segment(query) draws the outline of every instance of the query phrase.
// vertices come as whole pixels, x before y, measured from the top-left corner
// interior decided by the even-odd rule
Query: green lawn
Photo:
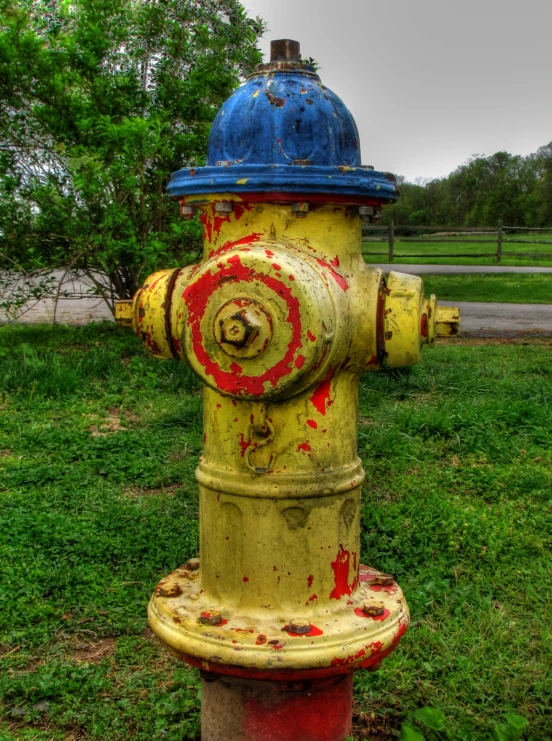
[[[424,286],[426,295],[433,293],[441,300],[460,301],[514,303],[552,304],[552,274],[462,274],[440,275],[433,274],[423,275]]]
[[[482,243],[470,244],[465,241],[466,237],[447,237],[447,239],[454,239],[454,243],[439,244],[434,241],[438,238],[428,238],[424,243],[413,243],[403,242],[397,237],[394,246],[395,262],[409,264],[448,264],[471,265],[496,265],[496,236],[474,235],[473,239],[482,241]],[[503,256],[500,263],[504,265],[535,266],[552,266],[552,234],[539,234],[532,235],[505,235],[503,245],[503,251],[525,253],[528,257],[515,257]],[[380,252],[385,254],[377,256],[365,256],[366,261],[370,263],[387,263],[388,248],[387,241],[382,242],[363,242],[363,252]],[[447,258],[443,256],[448,253],[457,253],[475,255],[488,252],[493,253],[486,257],[475,257]],[[542,244],[522,244],[518,242],[522,239],[529,239],[549,241],[550,245]],[[534,259],[529,256],[533,253],[544,253],[551,256],[547,259]],[[411,258],[409,254],[422,254],[428,256]],[[511,240],[518,243],[511,244],[506,240]]]
[[[161,650],[146,626],[145,607],[157,580],[197,551],[197,499],[193,473],[201,450],[201,400],[198,383],[184,365],[147,358],[134,336],[110,325],[69,328],[0,328],[0,669],[1,741],[103,740],[113,741],[175,741],[199,738],[199,677]],[[396,738],[403,723],[419,724],[412,714],[427,705],[444,712],[446,731],[423,731],[426,739],[509,740],[521,737],[503,723],[506,712],[524,716],[530,722],[523,737],[534,741],[552,738],[552,549],[552,343],[485,345],[444,344],[425,354],[425,363],[409,372],[366,374],[361,387],[359,448],[367,469],[363,516],[363,561],[396,574],[411,607],[412,624],[400,646],[379,672],[356,675],[356,739]]]

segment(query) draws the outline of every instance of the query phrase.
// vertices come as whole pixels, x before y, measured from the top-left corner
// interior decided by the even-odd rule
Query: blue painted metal
[[[392,176],[361,166],[360,147],[357,127],[351,114],[340,98],[322,84],[318,75],[310,67],[297,64],[288,69],[257,69],[244,85],[235,91],[218,112],[211,129],[206,167],[182,169],[174,173],[166,190],[174,197],[223,193],[282,193],[306,196],[313,194],[344,197],[348,196],[385,203],[394,201],[399,195]]]

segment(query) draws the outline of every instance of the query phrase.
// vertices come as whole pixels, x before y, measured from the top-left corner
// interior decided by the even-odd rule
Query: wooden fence
[[[374,252],[363,249],[363,254],[373,256],[386,256],[391,263],[395,258],[425,258],[429,257],[448,258],[471,257],[475,258],[492,257],[499,263],[503,257],[523,257],[531,259],[552,259],[552,245],[552,241],[547,241],[535,239],[508,239],[508,234],[512,232],[545,232],[552,233],[552,228],[508,227],[499,222],[497,227],[456,227],[434,226],[396,226],[392,220],[388,226],[368,225],[363,225],[363,244],[387,242],[388,248],[385,252],[381,251]],[[492,251],[488,251],[476,253],[472,252],[431,253],[431,252],[399,254],[395,252],[395,242],[408,243],[439,244],[456,244],[460,243],[452,236],[461,236],[465,234],[496,236],[496,248]],[[527,244],[550,245],[551,252],[547,253],[542,252],[528,253],[504,250],[502,246],[511,244]],[[463,238],[461,244],[480,244],[493,245],[489,239]],[[429,238],[421,238],[417,236],[400,237],[401,232],[409,234],[416,233],[430,233]]]

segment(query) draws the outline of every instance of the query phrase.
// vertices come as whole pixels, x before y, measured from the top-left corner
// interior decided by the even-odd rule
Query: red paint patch
[[[362,608],[356,608],[354,611],[358,617],[369,618],[375,621],[383,621],[389,617],[390,613],[389,609],[385,609],[383,614],[378,616],[371,616],[365,614]]]
[[[317,423],[315,420],[309,419],[307,421],[307,425],[313,429],[317,429],[318,427]]]
[[[426,313],[423,313],[421,319],[421,329],[420,329],[422,337],[427,338],[428,336],[428,318]]]
[[[366,653],[366,649],[360,649],[355,655],[351,655],[347,657],[341,658],[336,658],[331,661],[331,666],[334,667],[339,666],[348,665],[355,662],[364,657]]]
[[[243,368],[238,364],[236,362],[232,362],[230,366],[230,369],[235,373],[241,374],[243,372]]]
[[[249,580],[250,579],[246,576],[244,576],[242,581],[244,582],[248,582]]]
[[[293,275],[291,274],[289,274],[288,278],[290,281],[294,281],[295,279]]]
[[[251,234],[239,239],[239,240],[225,242],[221,247],[216,250],[212,251],[209,256],[211,258],[221,255],[228,251],[250,243],[259,241],[262,237],[262,233],[251,233]]]
[[[280,271],[282,270],[281,266],[275,263],[272,263],[272,266],[275,270]]]
[[[265,635],[263,634],[259,634],[257,637],[256,641],[256,645],[261,645],[266,643],[267,639]]]
[[[352,678],[347,676],[340,681],[329,683],[323,680],[319,683],[313,682],[311,691],[291,691],[282,688],[274,691],[269,702],[262,694],[259,698],[251,696],[243,701],[243,720],[240,734],[241,738],[253,740],[278,741],[333,741],[350,737],[351,728]]]
[[[289,628],[286,624],[283,629],[292,637],[296,637],[298,638],[305,637],[312,637],[319,636],[324,634],[322,630],[311,624],[310,629],[307,633],[295,633],[289,630]]]
[[[297,452],[301,450],[301,451],[306,452],[311,451],[311,446],[307,443],[309,442],[305,442],[303,443],[302,443],[297,446]]]
[[[309,329],[307,332],[307,338],[311,341],[313,342],[316,341],[316,337]]]
[[[333,402],[330,397],[331,389],[331,380],[336,371],[338,366],[329,369],[326,375],[319,385],[318,385],[310,398],[310,401],[320,414],[325,415],[327,407],[331,406]]]
[[[335,267],[339,267],[339,259],[337,255],[334,259],[330,260],[330,264],[331,264]]]
[[[396,593],[398,589],[398,586],[395,582],[393,585],[387,586],[378,585],[372,584],[370,585],[369,589],[374,592],[379,592],[384,591],[388,594],[392,595]]]
[[[172,343],[177,353],[181,353],[181,347],[180,342],[178,338],[172,337]]]
[[[295,361],[295,365],[297,369],[299,369],[303,366],[306,359],[303,355],[298,355]]]
[[[300,304],[298,299],[292,295],[290,288],[271,276],[256,272],[253,268],[242,265],[239,255],[232,255],[225,263],[221,260],[215,273],[208,271],[184,290],[184,298],[188,308],[188,324],[191,328],[193,349],[200,364],[204,367],[207,374],[211,375],[219,388],[225,392],[238,395],[245,393],[255,396],[263,394],[266,381],[276,387],[280,379],[292,372],[292,362],[301,344],[301,335]],[[201,329],[201,322],[211,296],[219,287],[221,280],[238,284],[242,281],[249,283],[256,280],[262,282],[270,289],[284,299],[288,307],[288,314],[286,318],[292,329],[292,336],[284,357],[272,367],[259,376],[242,376],[237,379],[236,374],[221,370],[217,363],[213,362],[205,349]]]
[[[307,583],[309,590],[312,585],[314,578],[315,577],[311,574],[310,574],[307,579]]]
[[[240,432],[239,439],[239,443],[241,450],[241,457],[243,458],[245,455],[245,453],[249,447],[253,444],[250,440],[245,440],[244,434]]]
[[[330,273],[335,281],[343,291],[347,291],[349,287],[348,283],[346,281],[341,274],[337,273],[335,269],[330,264],[319,258],[317,258],[318,264],[326,268]]]
[[[335,586],[330,595],[330,599],[339,599],[345,595],[351,595],[358,583],[358,574],[356,574],[350,586],[348,581],[350,568],[350,552],[344,549],[341,544],[335,561],[331,563],[332,568],[334,572],[334,580]]]

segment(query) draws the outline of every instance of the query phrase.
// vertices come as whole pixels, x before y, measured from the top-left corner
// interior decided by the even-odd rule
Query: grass
[[[466,237],[447,237],[447,239],[454,239],[454,243],[439,244],[431,238],[422,243],[409,243],[396,239],[394,247],[395,258],[395,262],[407,264],[447,264],[470,265],[496,265],[496,236],[474,235],[473,239],[482,240],[482,243],[471,243],[464,241]],[[511,257],[503,255],[501,264],[506,265],[531,266],[552,266],[552,234],[539,234],[532,235],[505,235],[503,245],[503,252],[510,252],[525,253],[527,257]],[[370,263],[387,263],[387,242],[363,242],[363,252],[380,252],[385,254],[379,255],[365,255],[366,261]],[[546,241],[550,241],[550,245],[542,244],[522,244],[518,241],[522,239],[532,239]],[[447,258],[446,253],[458,253],[474,255],[474,257]],[[531,258],[531,253],[544,253],[551,256],[548,258]],[[408,257],[409,254],[424,254],[428,257]],[[483,258],[475,256],[482,253],[491,253]],[[510,239],[516,244],[509,243]]]
[[[423,275],[424,286],[426,295],[434,293],[440,300],[478,302],[552,304],[552,274],[470,274],[445,275],[431,274]]]
[[[201,450],[201,400],[197,382],[184,365],[147,358],[135,338],[114,326],[99,325],[79,328],[0,328],[0,574],[0,667],[1,741],[40,741],[93,739],[155,741],[199,738],[199,686],[197,674],[162,651],[146,626],[145,607],[157,580],[197,551],[197,500],[193,473]],[[440,345],[412,372],[368,374],[362,378],[359,449],[368,473],[363,502],[363,561],[396,574],[411,606],[412,624],[400,646],[377,673],[359,673],[354,681],[357,707],[355,738],[386,739],[396,737],[404,720],[416,725],[415,712],[426,705],[443,712],[451,738],[482,741],[499,732],[504,715],[512,711],[529,719],[524,739],[552,738],[552,613],[550,512],[552,507],[552,344],[484,344],[473,342]],[[426,739],[446,738],[443,731],[426,731]]]

